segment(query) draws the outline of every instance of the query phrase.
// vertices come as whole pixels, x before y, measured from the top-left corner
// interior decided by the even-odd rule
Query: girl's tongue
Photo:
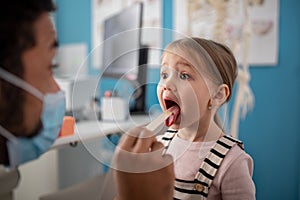
[[[172,112],[172,115],[165,120],[165,125],[169,127],[173,125],[177,119],[180,113],[180,109],[178,105],[174,105],[167,110]]]

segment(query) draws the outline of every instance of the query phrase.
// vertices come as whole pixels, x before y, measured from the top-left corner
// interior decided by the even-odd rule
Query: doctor
[[[0,86],[0,189],[0,199],[8,199],[12,198],[12,194],[11,190],[18,184],[19,176],[17,166],[37,158],[43,153],[49,149],[59,133],[64,115],[64,95],[54,80],[52,74],[52,60],[56,52],[57,42],[54,28],[49,18],[48,13],[54,10],[54,6],[51,1],[42,1],[38,0],[22,1],[13,0],[2,2],[0,8]],[[9,172],[6,167],[10,168]]]
[[[17,166],[35,159],[48,150],[56,139],[61,127],[65,111],[65,96],[58,86],[53,77],[52,70],[53,66],[52,61],[56,53],[58,44],[54,27],[49,17],[49,12],[56,10],[51,0],[11,0],[2,2],[0,8],[0,94],[0,165],[8,167],[15,171],[14,180],[18,180]],[[118,193],[118,199],[135,199],[141,194],[145,195],[161,191],[165,187],[172,187],[173,183],[169,183],[172,178],[174,168],[170,165],[162,169],[154,172],[139,174],[116,172]],[[141,139],[127,135],[122,141],[120,148],[129,151],[139,151],[140,146],[135,146],[141,142],[131,143],[133,139],[144,143],[150,147],[156,142],[153,138]],[[156,176],[151,176],[152,173],[170,174],[169,178],[154,181],[157,185],[150,185]],[[0,180],[0,188],[6,187],[8,183]],[[150,184],[140,187],[141,183],[141,178]],[[161,160],[154,156],[150,161],[156,162]],[[139,190],[134,190],[134,195],[132,192],[133,187]],[[130,185],[120,185],[124,183],[130,183]],[[133,148],[127,148],[129,143]],[[0,168],[0,175],[4,169]],[[162,192],[162,199],[166,199]]]

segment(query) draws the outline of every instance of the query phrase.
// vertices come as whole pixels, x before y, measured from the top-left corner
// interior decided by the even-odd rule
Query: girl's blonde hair
[[[171,43],[166,47],[164,52],[170,52],[178,55],[184,58],[193,66],[197,68],[201,74],[218,85],[225,84],[229,87],[229,94],[226,100],[227,103],[232,96],[232,92],[235,80],[237,76],[238,70],[237,63],[235,58],[232,52],[228,47],[223,44],[214,41],[195,37],[190,38],[185,38],[177,40]],[[214,120],[218,125],[219,127],[223,129],[222,123],[218,114],[214,115]]]
[[[226,84],[229,88],[230,93],[227,99],[228,102],[231,97],[234,84],[235,80],[237,76],[237,63],[235,58],[231,50],[226,46],[220,43],[214,41],[201,38],[191,37],[193,38],[185,38],[177,40],[171,43],[166,47],[164,52],[170,52],[178,55],[186,59],[193,66],[200,70],[202,74],[208,75],[209,79],[213,81],[218,85],[222,84]]]

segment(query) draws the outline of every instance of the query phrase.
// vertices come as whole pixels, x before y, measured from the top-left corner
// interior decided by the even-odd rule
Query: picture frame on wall
[[[218,6],[215,2],[217,1],[197,0],[191,0],[187,1],[183,0],[176,0],[174,6],[174,29],[184,35],[216,39],[215,30],[217,22],[218,24],[218,29],[222,23],[222,37],[226,44],[233,49],[239,62],[242,62],[243,35],[243,31],[248,30],[250,34],[247,51],[247,59],[250,66],[274,66],[278,63],[279,13],[279,0],[249,0],[247,5],[242,1],[232,0],[216,2],[221,2]],[[248,23],[247,27],[244,23]]]

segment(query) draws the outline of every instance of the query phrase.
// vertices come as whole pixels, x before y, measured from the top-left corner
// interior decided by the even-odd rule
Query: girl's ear
[[[213,105],[217,106],[221,106],[224,102],[226,102],[227,99],[230,93],[229,87],[225,84],[221,84],[218,88],[216,94],[212,97]]]

